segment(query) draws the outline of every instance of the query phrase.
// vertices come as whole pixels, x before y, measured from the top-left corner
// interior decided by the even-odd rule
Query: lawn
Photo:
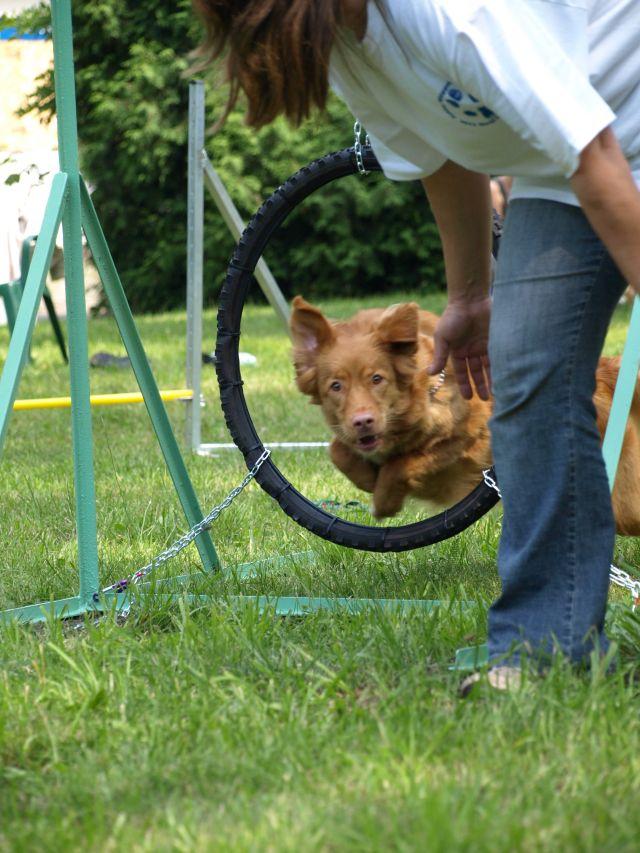
[[[350,551],[320,541],[290,521],[254,483],[217,520],[211,533],[225,572],[203,575],[193,545],[162,569],[165,576],[193,572],[192,588],[211,594],[211,603],[166,605],[152,597],[138,603],[123,624],[114,619],[0,628],[0,849],[12,850],[491,850],[637,850],[640,827],[640,724],[637,689],[597,667],[589,674],[575,673],[558,661],[545,681],[529,682],[519,694],[460,701],[455,690],[461,675],[449,669],[457,648],[484,640],[486,605],[499,589],[495,564],[500,525],[499,508],[462,535],[430,548],[400,555],[375,555]],[[76,594],[75,513],[68,410],[14,414],[2,462],[0,609]],[[145,564],[185,530],[185,521],[143,406],[95,409],[94,436],[101,578],[107,584]],[[269,308],[254,306],[248,311],[240,348],[257,356],[258,365],[244,370],[248,403],[262,440],[314,440],[328,437],[318,412],[292,389],[287,339]],[[432,612],[320,613],[302,618],[281,618],[232,597],[253,593],[440,599],[446,603]],[[179,313],[139,319],[141,334],[161,388],[184,385],[185,317]],[[332,469],[324,451],[273,452],[280,469],[311,499],[367,500]],[[68,379],[46,323],[36,328],[32,363],[26,368],[19,397],[68,394]],[[239,453],[227,452],[215,458],[185,457],[204,511],[221,501],[246,472]],[[640,621],[627,609],[627,595],[614,589],[611,631],[619,640],[626,667],[640,644]],[[204,368],[203,440],[228,442],[212,368]],[[130,370],[91,369],[93,393],[136,390]],[[294,556],[277,569],[244,578],[232,569],[239,563],[310,550],[316,555],[312,564]],[[124,353],[111,319],[91,320],[90,352]],[[628,309],[619,309],[607,343],[608,353],[621,352]],[[334,316],[345,316],[367,303],[342,300],[322,304]],[[167,403],[177,436],[183,441],[185,404]],[[635,541],[620,541],[619,556],[640,565],[640,549]],[[215,314],[206,312],[205,346],[214,346]],[[442,308],[442,298],[414,296],[426,307]],[[6,353],[7,331],[0,332],[0,361]],[[420,517],[420,507],[410,506],[403,520]],[[412,295],[396,294],[385,302],[399,301]]]

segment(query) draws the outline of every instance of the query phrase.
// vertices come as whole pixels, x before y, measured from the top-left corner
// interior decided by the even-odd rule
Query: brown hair
[[[222,124],[236,103],[242,89],[248,100],[247,123],[260,128],[282,113],[296,125],[309,116],[314,107],[325,108],[329,87],[328,76],[330,53],[343,20],[341,0],[193,0],[194,9],[205,25],[205,39],[195,54],[197,62],[194,70],[201,70],[224,56],[226,79],[230,86],[229,96],[225,111],[218,124]]]

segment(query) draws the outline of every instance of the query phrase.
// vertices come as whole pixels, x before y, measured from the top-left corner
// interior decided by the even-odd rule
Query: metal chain
[[[158,568],[176,556],[203,532],[211,527],[220,514],[232,504],[235,499],[255,477],[262,465],[270,455],[270,451],[265,449],[238,486],[233,489],[222,502],[214,507],[209,514],[147,564],[128,577],[102,589],[102,593],[126,591],[130,586],[134,586]],[[633,611],[640,605],[640,580],[635,579],[625,571],[611,564],[610,569],[610,582],[630,591],[633,599]],[[497,483],[491,474],[491,468],[482,471],[485,484],[496,491],[499,497],[502,497]],[[130,610],[130,606],[123,609],[120,615],[125,618]]]
[[[437,383],[433,386],[430,387],[428,392],[431,397],[435,396],[440,389],[443,385],[445,381],[446,377],[445,368],[439,374]]]
[[[365,176],[369,174],[369,171],[364,167],[363,152],[363,146],[361,140],[362,126],[359,120],[356,120],[354,124],[354,153],[359,174]],[[368,135],[365,138],[365,146],[369,146],[369,140]]]
[[[612,564],[610,566],[610,582],[631,592],[633,600],[633,611],[640,605],[640,580],[633,578],[629,573]],[[482,471],[484,481],[487,486],[495,490],[500,497],[502,497],[496,480],[491,475],[490,468]]]
[[[633,599],[632,610],[635,611],[640,604],[640,580],[635,579],[625,571],[612,564],[610,566],[610,582],[615,584],[630,591]]]
[[[262,465],[270,455],[270,450],[264,450],[261,455],[239,485],[232,490],[222,502],[214,507],[209,514],[147,564],[128,578],[120,580],[103,589],[102,593],[113,592],[124,592],[131,586],[137,584],[153,571],[176,556],[200,534],[211,527],[213,523],[224,510],[229,507],[236,498],[256,475]]]
[[[499,497],[502,498],[501,492],[498,486],[497,482],[492,475],[491,472],[492,469],[484,469],[482,472],[484,481],[487,486],[492,489],[495,490]]]

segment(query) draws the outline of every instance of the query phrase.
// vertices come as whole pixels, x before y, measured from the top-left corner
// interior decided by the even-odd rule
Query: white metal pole
[[[204,151],[203,158],[204,181],[207,189],[210,193],[217,207],[234,238],[237,241],[243,232],[245,225],[224,184]],[[289,322],[290,316],[290,308],[265,260],[261,257],[256,266],[254,273],[256,279],[268,301],[282,322],[288,334],[290,334]]]
[[[193,451],[198,451],[201,441],[201,406],[202,326],[203,300],[203,254],[204,198],[202,158],[204,143],[205,93],[203,81],[193,80],[189,86],[188,155],[188,197],[187,242],[187,338],[186,361],[186,385],[194,391],[191,401],[187,403],[186,432],[186,444]]]

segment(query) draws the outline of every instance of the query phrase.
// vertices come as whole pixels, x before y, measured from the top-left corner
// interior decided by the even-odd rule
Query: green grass
[[[637,695],[618,675],[578,674],[557,662],[546,681],[528,684],[520,694],[462,702],[455,696],[459,676],[449,670],[456,648],[485,639],[485,605],[498,591],[495,563],[501,516],[495,511],[466,533],[434,547],[401,555],[364,555],[321,542],[291,522],[254,483],[216,523],[212,537],[224,565],[313,549],[318,557],[311,567],[298,560],[250,579],[202,575],[193,546],[166,567],[165,574],[194,573],[194,588],[213,594],[216,603],[197,607],[146,600],[123,625],[113,621],[0,628],[0,849],[175,850],[635,850],[640,829],[640,727]],[[69,412],[15,413],[2,460],[0,609],[74,594],[77,584]],[[96,408],[94,430],[101,578],[105,582],[128,575],[184,531],[185,522],[143,407]],[[252,307],[243,326],[242,348],[258,356],[259,365],[244,372],[250,409],[263,440],[319,439],[328,436],[318,412],[292,389],[287,341],[268,308]],[[230,596],[244,593],[440,598],[452,603],[431,614],[372,612],[357,616],[336,613],[286,619],[232,604]],[[179,314],[140,319],[139,326],[161,388],[184,385],[185,317]],[[280,469],[310,498],[364,499],[327,464],[323,451],[274,454]],[[246,472],[238,452],[213,458],[185,457],[204,511],[220,501]],[[19,396],[67,394],[67,378],[46,325],[40,325]],[[227,441],[212,370],[205,373],[204,441]],[[640,622],[623,607],[611,622],[627,663],[638,653]],[[136,389],[130,370],[92,370],[92,390],[97,393]],[[91,321],[90,351],[123,352],[111,320]],[[620,352],[628,309],[619,309],[606,351]],[[167,404],[179,438],[185,428],[183,403]],[[619,553],[637,565],[640,555],[635,541],[619,542]],[[336,317],[364,304],[341,301],[323,305]],[[216,317],[207,311],[204,336],[212,349]],[[441,297],[418,298],[425,307],[442,308]],[[479,604],[466,612],[456,605],[465,598]],[[6,351],[6,332],[0,332],[0,360]],[[415,518],[420,509],[410,506],[404,518]]]

